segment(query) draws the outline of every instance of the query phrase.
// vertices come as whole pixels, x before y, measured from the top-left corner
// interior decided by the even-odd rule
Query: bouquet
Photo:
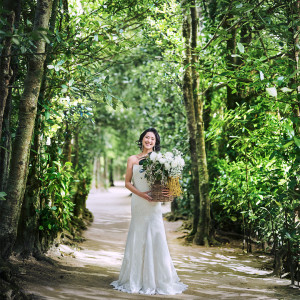
[[[144,160],[143,165],[143,169],[145,172],[145,176],[148,182],[152,187],[155,185],[157,190],[157,184],[159,184],[163,187],[168,187],[170,191],[170,195],[173,196],[171,200],[172,200],[174,196],[180,196],[182,192],[180,186],[179,180],[181,176],[184,165],[185,164],[181,152],[175,149],[173,152],[166,152],[165,154],[153,152]],[[169,201],[165,199],[166,200],[158,200],[161,201]]]

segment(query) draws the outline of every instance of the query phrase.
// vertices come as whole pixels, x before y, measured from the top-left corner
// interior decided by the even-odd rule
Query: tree
[[[51,12],[52,0],[39,0],[37,4],[33,28],[33,32],[38,35],[37,39],[34,43],[33,55],[28,58],[28,70],[25,82],[24,91],[21,100],[19,110],[19,121],[16,138],[14,142],[10,170],[6,192],[7,194],[6,200],[1,202],[0,235],[0,244],[3,245],[0,250],[2,259],[10,256],[17,234],[17,228],[27,175],[29,152],[36,114],[37,108],[37,103],[43,72],[43,66],[45,58],[45,41],[41,33],[47,29],[49,24],[49,20]]]
[[[203,101],[204,95],[200,95],[200,81],[199,74],[196,67],[200,68],[197,51],[199,34],[198,29],[199,23],[199,19],[195,1],[192,1],[190,9],[191,21],[191,57],[192,79],[192,92],[195,111],[195,115],[197,134],[196,132],[197,154],[197,160],[199,176],[200,203],[199,208],[199,213],[200,215],[194,239],[195,244],[210,246],[209,245],[212,240],[211,238],[210,209],[209,182],[208,169],[206,155],[205,132],[203,117],[203,109],[204,105]]]

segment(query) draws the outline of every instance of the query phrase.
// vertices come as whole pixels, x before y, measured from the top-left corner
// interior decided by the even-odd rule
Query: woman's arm
[[[127,162],[127,168],[125,178],[125,187],[133,193],[140,197],[144,198],[146,200],[150,201],[153,199],[147,194],[151,191],[143,192],[139,191],[136,187],[135,188],[131,182],[133,170],[133,166],[136,162],[136,158],[134,156],[130,156]]]

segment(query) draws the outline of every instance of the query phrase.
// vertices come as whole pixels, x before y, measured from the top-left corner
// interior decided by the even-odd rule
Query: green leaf
[[[283,87],[282,89],[281,87],[281,91],[285,93],[291,92],[294,90],[286,87]]]
[[[277,153],[277,151],[273,151],[270,156],[269,159],[270,160],[272,160],[275,156]]]
[[[45,118],[47,121],[50,117],[50,113],[51,112],[47,111],[45,113]]]
[[[259,71],[260,76],[260,80],[264,80],[264,75],[262,71]]]
[[[20,43],[20,42],[17,38],[13,37],[12,38],[12,42],[17,45],[21,44]]]
[[[287,239],[291,239],[291,235],[287,232],[286,231],[285,236]]]
[[[294,139],[295,144],[299,147],[297,148],[300,148],[300,139],[295,136],[293,137]]]
[[[244,48],[243,44],[242,44],[238,42],[237,45],[238,48],[241,53],[244,53]]]
[[[6,196],[8,195],[4,192],[0,192],[0,200],[3,200],[1,201],[6,200],[5,197]]]
[[[277,91],[276,87],[272,87],[270,88],[266,88],[266,92],[271,96],[276,98],[277,96]]]
[[[283,146],[284,149],[287,148],[294,143],[294,140],[292,140],[290,141],[284,145]]]
[[[288,134],[290,137],[291,139],[295,134],[294,129],[289,125],[288,124],[284,124],[284,126],[286,129],[288,133]]]

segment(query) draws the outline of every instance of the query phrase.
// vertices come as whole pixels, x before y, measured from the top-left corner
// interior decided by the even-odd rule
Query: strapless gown
[[[172,295],[181,293],[188,287],[180,281],[171,259],[167,243],[160,202],[150,202],[132,193],[131,206],[131,221],[126,243],[124,256],[118,280],[111,283],[115,289],[125,292],[131,293],[150,294],[161,294]],[[133,165],[133,185],[139,190],[143,192],[151,190],[143,173],[141,165]]]

